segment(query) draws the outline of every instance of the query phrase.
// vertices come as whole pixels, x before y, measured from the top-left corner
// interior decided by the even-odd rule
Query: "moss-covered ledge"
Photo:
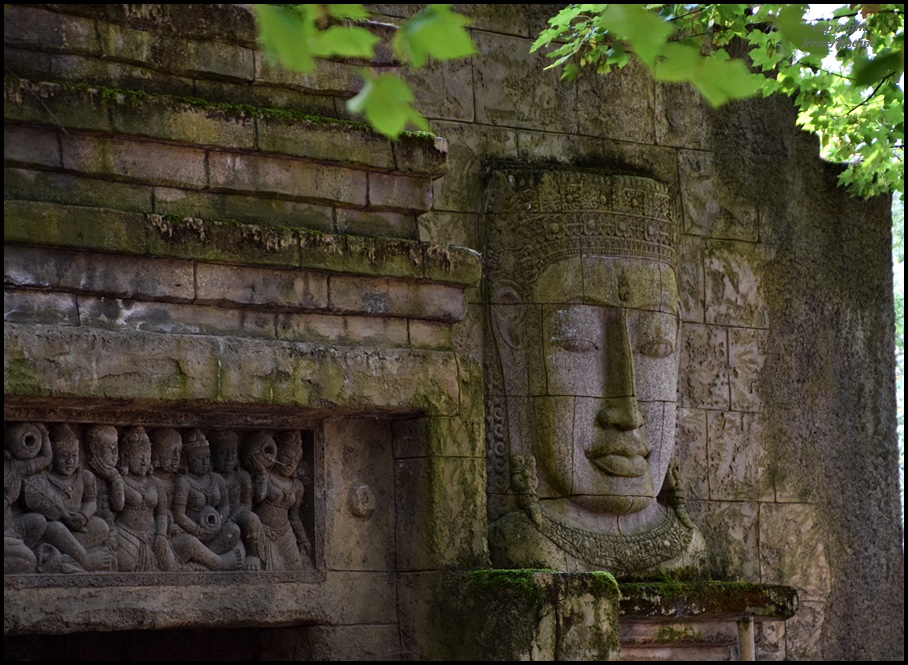
[[[214,220],[38,202],[9,200],[4,202],[4,243],[34,245],[155,257],[190,259],[239,265],[260,266],[421,280],[466,287],[478,285],[481,274],[481,256],[473,250],[413,240],[324,233],[310,230],[241,223],[231,220]]]
[[[362,123],[308,114],[297,110],[210,101],[202,98],[150,93],[142,90],[113,88],[67,82],[35,82],[6,74],[4,78],[4,119],[10,121],[162,140],[189,145],[285,155],[303,159],[411,176],[435,178],[444,174],[447,163],[447,143],[442,139],[428,132],[406,132],[396,141],[391,141]]]
[[[621,583],[620,619],[640,620],[719,619],[753,616],[755,620],[787,619],[793,616],[798,608],[798,595],[793,587],[739,582],[678,582],[661,582]]]

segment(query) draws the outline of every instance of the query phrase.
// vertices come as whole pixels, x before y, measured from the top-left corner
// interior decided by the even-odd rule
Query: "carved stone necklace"
[[[129,474],[123,476],[124,481],[133,489],[137,491],[141,494],[146,489],[147,485],[148,476],[144,476],[137,478]]]
[[[215,505],[219,500],[217,489],[217,484],[212,479],[209,473],[199,477],[205,480],[196,480],[191,474],[187,474],[186,478],[190,486],[205,497],[206,501],[209,505]],[[201,485],[207,479],[207,485]]]
[[[620,574],[646,570],[683,553],[688,548],[694,532],[684,525],[674,510],[670,510],[666,519],[650,531],[629,535],[602,534],[584,530],[552,518],[545,510],[543,504],[539,504],[541,514],[541,523],[535,525],[538,530],[565,551],[587,563]]]
[[[78,470],[66,478],[52,473],[48,473],[47,477],[50,482],[61,494],[65,495],[67,500],[71,499],[74,495],[77,484],[77,480],[80,478]]]

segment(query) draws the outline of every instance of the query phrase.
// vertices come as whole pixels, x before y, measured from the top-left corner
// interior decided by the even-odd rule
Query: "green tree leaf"
[[[329,4],[323,6],[328,14],[332,17],[338,19],[364,20],[369,18],[370,14],[362,4]]]
[[[716,57],[701,57],[696,47],[679,43],[667,44],[660,59],[653,71],[657,80],[691,83],[715,109],[730,100],[751,97],[761,89],[764,77],[752,74],[741,60],[730,60],[723,51],[717,52]],[[718,53],[724,53],[724,57]]]
[[[856,58],[852,74],[855,84],[866,86],[873,85],[889,76],[895,75],[904,71],[904,52],[891,52],[887,49],[872,59],[861,57]]]
[[[381,39],[365,28],[355,26],[345,27],[335,25],[316,33],[313,38],[311,48],[312,55],[318,57],[333,57],[333,56],[370,59],[374,56],[374,46]]]
[[[668,38],[674,31],[672,25],[661,19],[658,15],[646,10],[640,5],[609,4],[596,21],[598,28],[606,30],[631,43],[634,51],[641,60],[651,68],[655,62],[656,58],[662,51]]]
[[[266,57],[273,61],[278,60],[287,67],[305,72],[309,71],[315,66],[311,47],[316,27],[304,11],[296,6],[288,5],[277,5],[255,4],[252,6],[258,23],[259,39]]]
[[[374,75],[365,69],[362,74],[366,82],[358,94],[347,101],[347,107],[351,112],[364,114],[368,122],[379,132],[393,139],[397,138],[409,123],[423,130],[429,130],[429,124],[422,115],[411,106],[414,99],[413,93],[404,81],[397,76],[390,74]]]
[[[825,34],[823,28],[803,22],[803,17],[807,5],[784,5],[775,19],[775,24],[783,40],[792,49],[796,49],[823,57],[829,53],[831,38]]]
[[[465,27],[469,22],[468,18],[450,11],[450,5],[429,5],[400,26],[393,40],[393,47],[398,56],[407,61],[417,68],[422,67],[430,57],[445,60],[469,56],[476,52],[471,38]]]

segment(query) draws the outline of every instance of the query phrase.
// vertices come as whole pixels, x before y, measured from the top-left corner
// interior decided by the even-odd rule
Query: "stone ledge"
[[[290,110],[211,102],[203,99],[62,82],[35,82],[7,75],[4,79],[4,120],[149,138],[191,145],[287,155],[308,160],[353,166],[414,177],[438,178],[446,171],[447,145],[445,141],[427,133],[405,133],[396,143],[380,135],[363,124],[314,116]]]
[[[381,623],[392,614],[393,574],[386,572],[345,572],[329,571],[321,583],[256,583],[250,573],[250,584],[238,588],[236,584],[194,584],[147,587],[16,588],[4,585],[4,634],[60,634],[90,631],[230,626],[269,626],[293,623]]]
[[[481,256],[473,250],[412,240],[321,233],[316,231],[174,216],[37,202],[4,201],[4,243],[34,245],[166,258],[175,258],[253,266],[268,266],[434,282],[461,287],[477,286],[481,276]]]
[[[417,349],[396,349],[371,346],[340,347],[306,342],[289,342],[205,335],[171,335],[126,331],[110,331],[94,328],[6,323],[4,327],[4,395],[11,397],[142,401],[155,402],[173,401],[315,409],[344,409],[367,412],[392,410],[450,416],[458,413],[462,380],[454,352]],[[88,368],[83,359],[95,359]]]
[[[757,621],[772,619],[787,619],[794,616],[798,608],[798,595],[795,589],[787,586],[737,582],[712,582],[655,582],[623,583],[619,585],[621,591],[620,612],[621,619],[662,621],[697,618],[702,619],[735,618],[743,616],[751,616]]]

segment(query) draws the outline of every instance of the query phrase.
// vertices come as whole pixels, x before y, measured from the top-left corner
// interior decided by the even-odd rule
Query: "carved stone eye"
[[[567,351],[574,353],[584,353],[598,350],[598,345],[591,340],[583,338],[570,337],[568,338],[562,338],[555,340],[557,344]]]
[[[654,340],[642,343],[639,347],[639,352],[647,357],[656,358],[664,358],[672,354],[674,350],[672,343],[666,340]]]

